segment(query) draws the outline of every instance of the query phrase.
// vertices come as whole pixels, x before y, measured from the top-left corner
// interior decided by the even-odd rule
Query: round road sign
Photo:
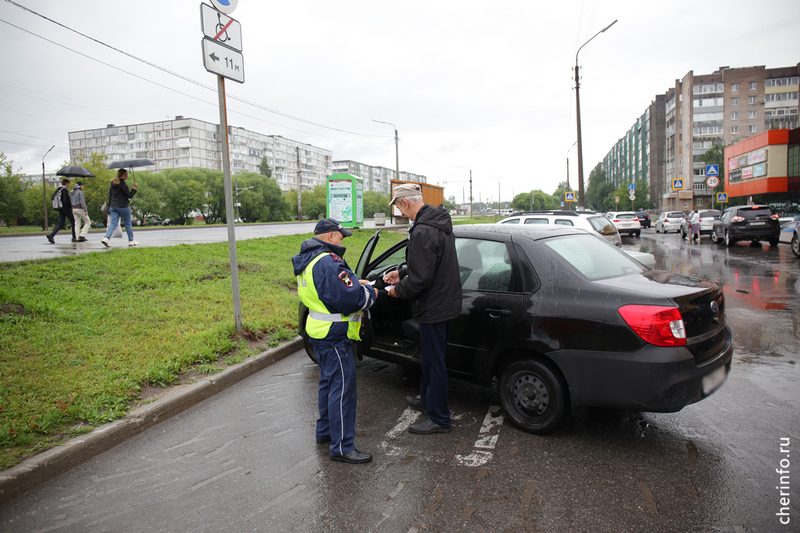
[[[707,179],[707,186],[713,188],[719,185],[719,178],[716,176],[709,176]]]
[[[228,14],[232,13],[236,8],[238,4],[238,0],[211,0],[214,7],[219,11],[223,13]]]
[[[635,193],[631,192],[629,196],[630,200],[635,200]]]

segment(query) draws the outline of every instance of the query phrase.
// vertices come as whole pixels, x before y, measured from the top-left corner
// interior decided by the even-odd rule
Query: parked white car
[[[665,211],[660,214],[655,224],[655,229],[656,233],[661,233],[659,232],[667,233],[671,231],[679,232],[686,215],[681,211]]]
[[[641,233],[641,224],[635,212],[631,211],[626,212],[610,212],[607,217],[612,222],[619,232],[621,234],[626,234],[639,237]]]
[[[602,238],[617,247],[621,247],[621,238],[615,225],[601,214],[591,212],[569,211],[542,211],[538,212],[529,212],[509,217],[499,221],[498,224],[510,224],[533,225],[543,224],[548,225],[564,225],[576,227],[592,233]],[[638,252],[623,250],[627,254],[645,266],[652,269],[656,268],[656,261],[654,255],[644,252]]]

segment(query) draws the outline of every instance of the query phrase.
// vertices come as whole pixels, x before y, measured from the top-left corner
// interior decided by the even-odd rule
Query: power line
[[[12,0],[5,0],[6,2],[26,11],[54,24],[94,42],[149,66],[193,84],[205,89],[216,92],[215,88],[146,60],[124,51],[63,24],[37,12]],[[382,135],[378,135],[359,133],[328,126],[291,115],[287,113],[258,104],[230,94],[227,97],[280,116],[318,127],[352,135],[370,137],[386,137]]]

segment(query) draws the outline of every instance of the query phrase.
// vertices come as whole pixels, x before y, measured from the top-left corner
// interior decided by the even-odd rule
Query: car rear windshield
[[[637,219],[637,216],[633,213],[622,213],[615,215],[615,219],[621,220],[626,219]]]
[[[762,208],[748,208],[740,209],[737,214],[743,217],[747,220],[765,220],[770,218],[773,214],[772,210],[767,207]]]
[[[685,218],[685,214],[682,212],[672,212],[667,215],[667,218]]]
[[[583,276],[591,280],[605,279],[643,272],[646,268],[626,254],[607,242],[591,235],[570,235],[546,240],[545,244],[566,262],[579,272]]]
[[[712,218],[716,219],[720,218],[720,212],[715,210],[713,211],[703,211],[699,213],[701,219],[702,218]]]
[[[613,235],[617,231],[615,227],[609,220],[604,217],[596,216],[592,217],[586,217],[594,229],[602,235]]]

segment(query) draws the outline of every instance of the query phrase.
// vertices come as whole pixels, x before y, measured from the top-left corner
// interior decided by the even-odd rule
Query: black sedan
[[[445,361],[451,376],[491,387],[496,380],[501,405],[509,419],[520,428],[535,433],[549,433],[577,407],[589,406],[672,413],[713,393],[728,376],[733,353],[731,333],[726,324],[724,295],[720,284],[646,268],[620,250],[592,234],[564,226],[475,225],[454,227],[463,293],[461,314],[452,324]],[[356,353],[395,363],[420,366],[419,324],[412,317],[409,302],[381,294],[363,324],[363,340],[356,349]],[[401,241],[376,258],[371,257],[380,235],[378,231],[367,245],[355,271],[361,278],[380,283],[382,276],[404,262],[407,241]],[[307,339],[304,328],[307,310],[301,303],[299,312],[301,334]],[[316,360],[309,342],[305,343],[308,354]]]
[[[641,228],[651,228],[651,219],[649,213],[645,211],[637,211],[636,215],[640,222]]]

